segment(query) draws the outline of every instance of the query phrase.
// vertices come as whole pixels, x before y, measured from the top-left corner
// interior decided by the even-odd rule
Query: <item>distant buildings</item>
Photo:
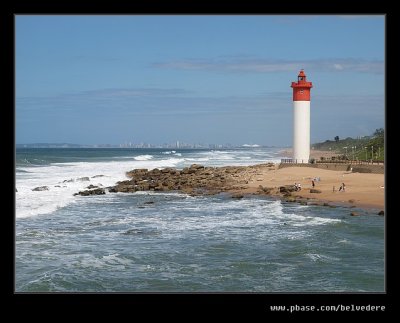
[[[173,150],[178,149],[221,149],[244,148],[267,147],[262,145],[252,144],[234,145],[229,143],[223,144],[195,143],[187,143],[179,141],[172,143],[155,144],[151,144],[143,142],[139,143],[135,143],[126,141],[126,142],[119,144],[96,144],[90,145],[63,143],[44,143],[22,144],[16,144],[16,148],[120,148],[153,149],[169,149]],[[272,146],[268,146],[268,148],[273,148]]]

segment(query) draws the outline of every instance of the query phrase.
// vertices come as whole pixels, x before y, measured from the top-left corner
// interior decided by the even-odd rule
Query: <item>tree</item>
[[[334,139],[337,143],[339,140],[339,136],[335,136]]]
[[[377,137],[383,137],[384,135],[384,129],[382,128],[378,128],[380,129],[376,129],[375,133],[374,131],[374,136]]]

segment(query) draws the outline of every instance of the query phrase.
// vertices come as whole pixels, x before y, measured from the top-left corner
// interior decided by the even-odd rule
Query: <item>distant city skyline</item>
[[[197,148],[214,149],[246,148],[266,147],[271,148],[277,146],[264,146],[256,144],[250,144],[236,145],[228,143],[190,143],[186,142],[164,143],[152,143],[142,142],[138,143],[132,142],[125,142],[123,143],[117,144],[99,143],[90,145],[70,143],[18,143],[16,148],[74,148],[78,147],[87,148],[150,148],[173,149],[195,149]]]
[[[42,142],[67,142],[86,145],[104,143],[118,145],[128,140],[153,143],[230,143],[236,146],[256,144],[264,146],[292,146],[292,90],[289,85],[295,80],[300,69],[304,68],[308,78],[314,86],[311,92],[311,143],[332,139],[337,135],[342,138],[371,135],[375,129],[384,127],[385,16],[339,15],[286,16],[282,15],[191,15],[186,16],[160,15],[87,16],[83,15],[17,15],[15,37],[16,59],[16,143],[23,144]]]

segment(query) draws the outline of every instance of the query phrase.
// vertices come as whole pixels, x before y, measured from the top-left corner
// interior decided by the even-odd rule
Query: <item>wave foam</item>
[[[133,159],[137,161],[144,161],[153,159],[153,156],[151,155],[140,155],[133,158]]]
[[[85,189],[90,184],[97,185],[101,184],[104,187],[115,185],[117,181],[125,180],[127,171],[137,168],[145,168],[149,169],[170,167],[174,167],[179,163],[183,162],[183,158],[171,158],[162,160],[135,160],[100,162],[82,162],[58,164],[49,165],[51,166],[19,168],[30,172],[16,172],[16,187],[18,191],[16,193],[16,217],[19,218],[42,214],[48,214],[71,203],[82,202],[84,198],[80,199],[72,194]],[[35,187],[47,186],[49,190],[39,191],[32,191]],[[89,177],[89,180],[81,181],[82,177]],[[92,178],[100,173],[103,177]]]

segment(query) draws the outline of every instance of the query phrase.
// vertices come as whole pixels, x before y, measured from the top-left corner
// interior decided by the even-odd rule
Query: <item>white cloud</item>
[[[343,70],[343,66],[340,64],[334,64],[334,68],[337,70]]]

